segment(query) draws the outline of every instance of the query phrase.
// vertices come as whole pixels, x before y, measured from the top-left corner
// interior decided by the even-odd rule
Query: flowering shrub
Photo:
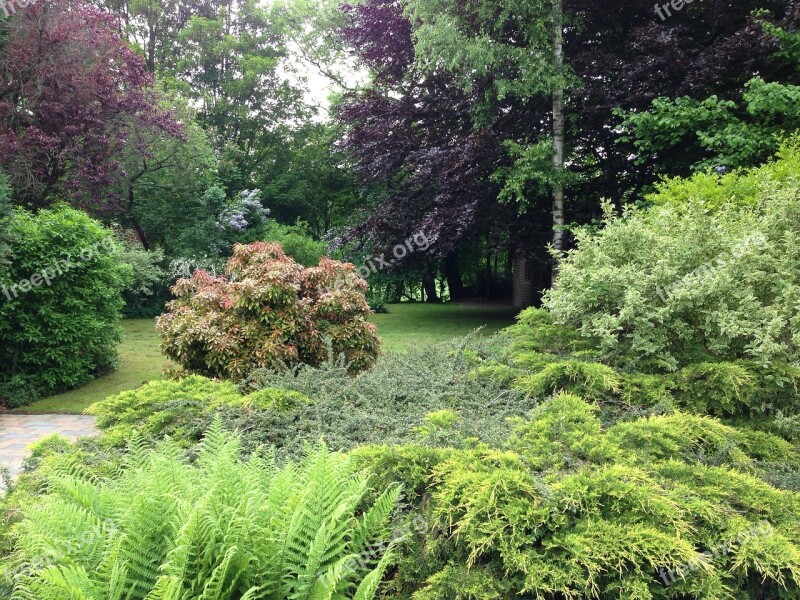
[[[261,203],[259,190],[244,190],[233,200],[225,206],[215,222],[217,228],[237,232],[242,232],[249,227],[258,225],[265,222],[270,212],[269,209],[264,208]]]
[[[178,298],[167,305],[168,311],[158,319],[157,326],[162,335],[162,352],[181,366],[183,371],[219,378],[239,380],[256,368],[271,368],[301,364],[318,365],[329,356],[328,343],[336,355],[343,354],[352,372],[362,371],[373,364],[379,352],[379,342],[374,325],[366,321],[371,312],[365,299],[366,284],[356,273],[353,265],[322,258],[317,266],[306,268],[287,256],[278,244],[257,243],[236,246],[226,268],[227,276],[213,276],[204,271],[195,271],[191,278],[180,279],[172,290]]]

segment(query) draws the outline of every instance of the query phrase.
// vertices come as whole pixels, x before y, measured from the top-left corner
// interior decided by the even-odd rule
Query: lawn
[[[481,334],[491,334],[511,324],[516,313],[514,309],[506,306],[401,304],[389,306],[389,313],[374,316],[385,351],[400,351],[423,344],[437,342],[465,335],[481,326]],[[134,389],[148,381],[161,378],[164,360],[159,351],[157,334],[152,319],[136,319],[122,321],[123,340],[119,350],[120,355],[119,368],[114,372],[99,378],[78,389],[44,399],[15,411],[25,413],[80,413],[89,405],[121,391]]]
[[[383,349],[387,351],[402,351],[421,344],[439,342],[465,335],[482,326],[482,334],[492,334],[512,324],[518,311],[510,306],[445,304],[441,305],[417,304],[389,305],[389,313],[375,315],[372,319],[378,326]]]
[[[92,381],[86,385],[71,391],[43,399],[29,406],[18,409],[13,412],[34,413],[80,413],[89,405],[121,391],[137,388],[147,381],[161,378],[164,359],[160,353],[158,336],[154,328],[154,319],[132,319],[122,321],[123,339],[119,349],[119,368],[113,372]]]

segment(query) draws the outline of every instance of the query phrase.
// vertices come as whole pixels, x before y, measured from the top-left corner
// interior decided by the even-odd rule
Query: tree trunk
[[[145,233],[138,221],[134,215],[133,210],[135,199],[133,184],[129,182],[128,189],[128,214],[130,222],[137,234],[144,249],[148,251],[151,249]]]
[[[148,72],[151,74],[155,74],[155,63],[156,41],[155,25],[151,22],[149,25],[147,48],[147,53],[146,64]]]
[[[458,253],[454,250],[445,258],[444,265],[444,271],[449,291],[451,301],[459,301],[464,299],[464,287],[460,267]]]
[[[394,290],[391,297],[390,303],[397,303],[401,302],[404,295],[405,289],[405,282],[401,280],[394,284]]]
[[[436,278],[429,266],[422,280],[422,283],[426,298],[425,302],[432,303],[440,303],[436,288]]]
[[[553,161],[557,180],[553,189],[553,204],[552,208],[553,230],[552,246],[560,255],[564,249],[564,204],[565,192],[561,177],[564,171],[565,121],[564,111],[565,107],[565,94],[563,76],[563,9],[562,0],[552,0],[554,47],[554,65],[556,72],[556,77],[553,92],[553,142],[554,150]],[[554,287],[558,269],[556,264],[553,269],[552,282]]]

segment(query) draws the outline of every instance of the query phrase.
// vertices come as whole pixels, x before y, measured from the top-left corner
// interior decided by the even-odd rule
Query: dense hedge
[[[11,246],[7,261],[0,269],[0,404],[13,405],[29,400],[37,393],[48,393],[75,387],[114,366],[120,331],[117,323],[122,305],[120,292],[130,272],[119,260],[120,249],[111,232],[81,211],[61,206],[33,214],[20,209],[15,212],[9,224]]]
[[[425,600],[509,600],[516,597],[565,598],[733,599],[800,598],[800,455],[797,444],[800,429],[783,413],[736,427],[690,411],[719,405],[720,412],[755,413],[754,397],[771,402],[792,397],[776,390],[793,389],[794,373],[787,365],[782,376],[766,375],[743,363],[693,364],[669,377],[624,371],[597,361],[601,352],[575,331],[556,324],[546,312],[530,309],[510,331],[490,341],[472,339],[400,355],[384,355],[373,370],[352,378],[344,364],[334,362],[283,373],[265,370],[254,374],[240,386],[195,376],[175,381],[152,382],[139,390],[120,394],[90,408],[104,433],[96,443],[57,448],[52,457],[37,453],[38,470],[27,476],[7,502],[6,513],[17,519],[39,503],[29,494],[47,482],[44,474],[67,461],[68,471],[112,477],[130,460],[124,445],[137,438],[143,448],[167,435],[194,457],[207,427],[216,419],[242,434],[242,450],[248,454],[264,444],[275,447],[279,458],[298,456],[322,438],[337,448],[353,448],[353,464],[376,472],[378,490],[400,483],[403,490],[402,510],[394,516],[398,560],[379,589],[378,598]],[[5,532],[10,548],[33,543]]]
[[[598,404],[607,420],[617,420],[635,414],[668,412],[678,408],[691,413],[728,418],[786,418],[800,415],[800,365],[780,361],[764,364],[751,360],[691,362],[677,371],[657,374],[636,371],[605,362],[605,355],[590,339],[582,338],[576,330],[556,323],[552,315],[542,309],[529,309],[520,314],[517,324],[509,329],[510,343],[506,352],[481,360],[476,367],[475,374],[518,390],[540,402],[561,391],[573,393]]]

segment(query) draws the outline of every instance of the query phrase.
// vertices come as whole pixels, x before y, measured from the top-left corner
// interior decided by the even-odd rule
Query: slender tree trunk
[[[458,252],[454,250],[445,258],[444,265],[444,270],[450,295],[451,301],[459,301],[464,299],[465,292],[459,262]]]
[[[137,234],[144,249],[148,251],[151,249],[146,235],[144,231],[133,213],[133,209],[135,201],[135,194],[132,181],[128,186],[128,210],[130,222]]]
[[[148,73],[155,74],[155,63],[156,41],[156,35],[154,23],[150,23],[149,26],[147,48],[147,55],[146,62]]]
[[[391,302],[393,303],[397,303],[401,302],[404,295],[405,289],[405,282],[401,280],[396,283]]]
[[[564,57],[563,52],[563,7],[562,0],[552,0],[554,47],[554,64],[556,72],[556,78],[553,93],[553,140],[554,150],[553,161],[557,178],[564,170],[565,124],[564,110],[565,106],[565,94],[563,76]],[[553,187],[553,204],[552,208],[553,230],[552,246],[560,254],[564,249],[564,203],[565,193],[563,183],[559,180]],[[553,269],[552,283],[555,285],[557,270],[557,263]]]

